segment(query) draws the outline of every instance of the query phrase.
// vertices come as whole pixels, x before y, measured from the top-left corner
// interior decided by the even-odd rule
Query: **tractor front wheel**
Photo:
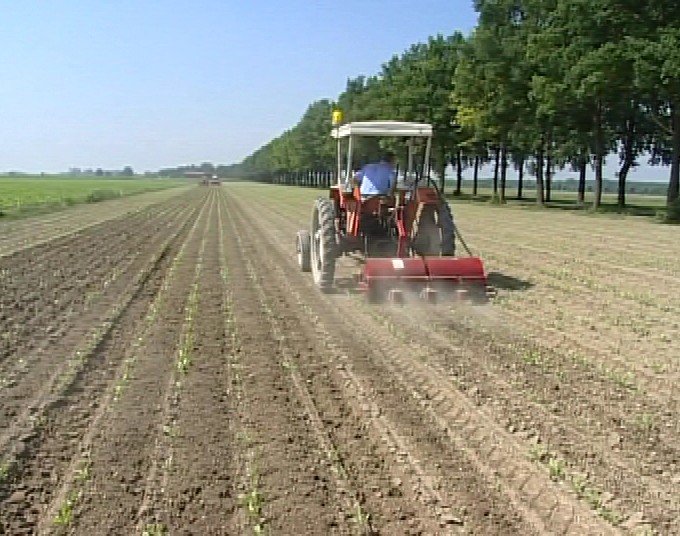
[[[301,230],[297,232],[296,239],[296,251],[298,264],[302,272],[311,272],[311,241],[309,232],[305,230]]]
[[[311,230],[311,269],[314,281],[322,291],[328,292],[333,288],[336,257],[337,253],[335,222],[335,211],[332,200],[320,198],[315,203],[312,213]]]

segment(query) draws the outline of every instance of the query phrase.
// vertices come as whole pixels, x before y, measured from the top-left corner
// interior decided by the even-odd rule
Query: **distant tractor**
[[[390,121],[350,122],[333,129],[332,136],[337,139],[337,183],[330,188],[329,196],[318,198],[313,206],[310,229],[298,231],[296,239],[297,259],[302,271],[311,272],[316,285],[326,293],[335,287],[336,261],[343,256],[357,257],[363,268],[355,277],[355,289],[365,292],[370,302],[388,301],[402,304],[407,297],[416,297],[430,303],[442,300],[463,299],[483,303],[493,291],[487,284],[487,277],[481,259],[473,256],[457,257],[455,247],[456,230],[450,208],[428,175],[433,128],[428,124]],[[362,196],[358,186],[353,186],[353,151],[358,137],[406,138],[408,150],[407,165],[393,195]],[[417,175],[414,164],[415,145],[419,140],[424,147],[421,177]]]
[[[221,185],[221,181],[219,177],[216,175],[212,175],[212,176],[209,181],[209,185],[214,186],[219,186]]]
[[[198,180],[200,185],[205,186],[209,186],[212,174],[207,172],[199,171],[187,171],[183,173],[186,178],[191,179]]]

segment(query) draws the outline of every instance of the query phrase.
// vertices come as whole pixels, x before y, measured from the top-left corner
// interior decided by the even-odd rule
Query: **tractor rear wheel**
[[[418,211],[414,225],[416,229],[415,236],[412,242],[412,246],[417,255],[430,256],[438,256],[440,252],[441,239],[440,230],[435,217],[436,207],[433,205],[426,205],[421,207]]]
[[[328,292],[333,288],[336,257],[337,253],[335,225],[335,211],[332,200],[320,198],[315,203],[312,213],[311,230],[311,269],[314,281],[322,291]]]
[[[455,234],[454,223],[451,209],[447,201],[442,200],[439,209],[439,226],[441,230],[441,255],[446,256],[455,256]]]
[[[304,230],[297,231],[296,240],[296,251],[298,264],[302,272],[311,272],[311,253],[310,249],[311,245],[310,235],[308,231]]]
[[[415,252],[420,255],[433,256],[453,256],[455,253],[455,237],[454,224],[451,210],[447,202],[442,200],[440,206],[432,205],[427,205],[421,208],[417,215],[417,221],[413,224],[416,230],[412,245]]]

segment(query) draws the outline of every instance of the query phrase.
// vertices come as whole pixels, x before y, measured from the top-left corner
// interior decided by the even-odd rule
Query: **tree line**
[[[429,122],[434,126],[433,169],[444,185],[444,171],[450,163],[456,171],[455,192],[460,194],[463,168],[472,167],[475,194],[480,167],[488,162],[493,163],[493,195],[501,202],[505,202],[509,165],[518,171],[517,196],[522,197],[523,177],[532,175],[538,204],[549,201],[555,170],[568,168],[579,173],[578,202],[584,203],[588,168],[594,173],[593,206],[598,209],[602,201],[604,160],[608,154],[618,154],[618,206],[626,205],[626,181],[631,170],[645,158],[652,165],[670,165],[667,198],[669,217],[680,218],[680,3],[675,0],[474,0],[474,6],[480,17],[472,34],[435,35],[386,61],[377,75],[352,77],[336,101],[320,100],[310,105],[299,123],[234,166],[225,166],[225,174],[261,176],[298,170],[327,170],[335,168],[334,142],[329,136],[332,109],[341,108],[347,121],[386,119]],[[366,157],[376,148],[366,145],[360,148]]]

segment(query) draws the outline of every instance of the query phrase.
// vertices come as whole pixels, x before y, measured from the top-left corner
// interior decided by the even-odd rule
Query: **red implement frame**
[[[419,205],[439,204],[437,192],[432,188],[418,188],[410,200],[405,200],[405,191],[398,191],[392,204],[383,197],[374,197],[362,200],[359,189],[355,188],[351,193],[341,193],[338,189],[331,193],[339,208],[345,211],[346,217],[345,235],[357,238],[360,234],[362,214],[375,214],[382,210],[393,210],[396,227],[398,233],[397,256],[393,258],[370,257],[366,259],[363,270],[358,279],[359,290],[370,292],[390,292],[395,289],[402,289],[419,291],[432,289],[448,291],[461,289],[470,289],[483,295],[487,292],[487,276],[481,259],[477,257],[411,257],[408,246],[410,233]]]

